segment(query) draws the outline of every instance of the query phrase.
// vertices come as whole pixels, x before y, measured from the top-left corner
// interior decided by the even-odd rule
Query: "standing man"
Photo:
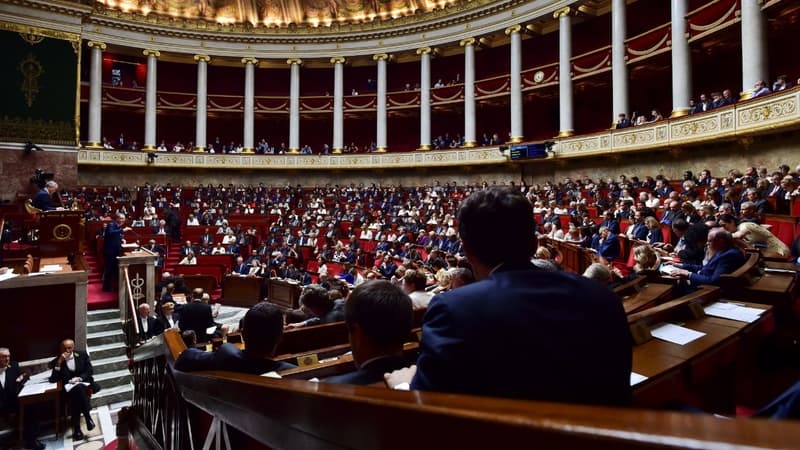
[[[491,188],[470,194],[461,205],[458,218],[459,230],[465,254],[473,266],[476,282],[438,295],[432,299],[425,315],[417,365],[387,375],[386,380],[390,388],[409,381],[411,389],[548,401],[611,405],[626,405],[631,401],[630,377],[632,360],[632,340],[621,301],[612,291],[594,281],[564,271],[552,272],[538,269],[529,262],[536,248],[535,222],[531,205],[521,192],[498,188]],[[498,361],[514,361],[513,369],[498,370]]]
[[[124,241],[124,231],[130,231],[131,227],[125,227],[126,217],[124,213],[117,213],[115,216],[115,221],[108,223],[105,229],[104,236],[103,250],[104,262],[103,291],[109,292],[113,291],[113,284],[118,272],[118,263],[117,258],[121,253],[121,246]]]
[[[172,206],[167,209],[165,216],[166,223],[168,227],[169,235],[173,242],[179,242],[181,237],[180,229],[182,221],[178,210],[178,206]]]
[[[93,368],[88,354],[84,351],[76,351],[74,347],[74,341],[69,338],[61,342],[60,349],[61,353],[48,364],[52,371],[49,382],[61,382],[69,402],[73,429],[73,440],[83,440],[84,436],[80,427],[80,416],[84,415],[87,431],[93,430],[95,426],[90,414],[91,409],[88,389],[91,388],[93,393],[99,392],[100,386],[93,379]]]
[[[18,414],[18,394],[29,375],[20,372],[19,364],[15,361],[11,361],[11,354],[8,348],[0,347],[0,416]],[[36,434],[36,423],[30,415],[27,415],[24,425],[24,434],[23,436],[25,448],[30,448],[40,450],[46,447],[35,438]]]
[[[38,209],[44,211],[50,211],[59,209],[51,205],[52,198],[52,194],[59,190],[57,182],[50,180],[45,185],[34,197],[32,200],[32,205]]]

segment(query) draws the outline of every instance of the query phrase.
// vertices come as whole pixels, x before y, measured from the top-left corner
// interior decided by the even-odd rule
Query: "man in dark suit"
[[[9,415],[13,415],[18,413],[18,395],[23,385],[28,380],[28,375],[21,372],[19,365],[16,361],[11,361],[11,354],[9,348],[0,348],[0,416]],[[25,448],[31,448],[39,450],[46,448],[43,444],[36,439],[37,427],[36,421],[29,413],[25,418],[23,439],[24,439]]]
[[[57,210],[57,208],[51,205],[52,196],[58,189],[58,184],[54,181],[50,179],[45,185],[34,197],[32,200],[32,205],[38,209],[45,211]]]
[[[613,405],[627,405],[631,399],[630,378],[632,359],[632,340],[620,299],[613,292],[593,281],[564,271],[555,272],[538,270],[529,261],[536,247],[532,206],[519,190],[491,188],[472,193],[462,203],[458,216],[459,232],[467,258],[473,266],[477,282],[437,295],[430,303],[425,316],[417,366],[387,375],[387,384],[395,388],[398,383],[410,381],[410,389],[439,391],[534,400]],[[498,367],[498,361],[514,362],[505,369]]]
[[[233,268],[233,273],[239,275],[247,275],[249,272],[250,266],[244,262],[243,257],[239,256],[236,258],[236,262]]]
[[[325,382],[362,385],[367,385],[383,381],[383,375],[406,366],[407,362],[403,356],[403,343],[407,340],[412,324],[412,301],[402,290],[388,281],[380,280],[361,284],[352,291],[345,306],[345,321],[357,371],[327,378]]]
[[[104,234],[103,250],[104,262],[103,291],[110,292],[113,290],[113,284],[118,272],[118,263],[117,258],[121,253],[121,246],[123,242],[124,232],[132,229],[129,227],[125,227],[126,215],[118,212],[115,216],[115,221],[107,223]]]
[[[611,231],[606,227],[601,227],[599,230],[599,234],[600,238],[598,242],[598,246],[597,250],[599,255],[609,261],[619,259],[621,252],[619,241],[616,235],[611,233]]]
[[[242,322],[242,336],[245,346],[245,350],[241,350],[233,344],[225,343],[214,353],[182,352],[176,363],[176,367],[180,370],[224,370],[257,375],[273,371],[280,371],[295,368],[295,365],[284,362],[278,362],[271,359],[274,354],[283,332],[283,313],[280,308],[273,304],[265,302],[261,302],[252,307],[245,315]]]
[[[150,306],[146,303],[141,303],[138,308],[138,314],[136,319],[138,323],[138,327],[139,331],[136,337],[136,342],[143,343],[153,337],[163,333],[164,329],[161,322],[155,317],[151,316],[150,312],[151,312]]]
[[[202,301],[204,291],[200,288],[195,288],[192,293],[192,301],[184,306],[181,310],[181,319],[179,323],[179,327],[181,331],[193,330],[200,342],[208,342],[209,336],[206,332],[207,329],[215,325],[212,311],[210,306]]]
[[[673,272],[673,275],[686,280],[689,286],[696,287],[702,285],[718,285],[721,275],[733,273],[745,263],[745,257],[740,249],[736,247],[731,233],[722,228],[714,228],[709,231],[708,237],[709,251],[713,254],[706,264],[701,265],[684,263],[675,265],[681,268]]]
[[[61,353],[48,364],[52,371],[49,382],[61,382],[69,402],[73,428],[73,440],[81,440],[85,437],[80,428],[80,416],[84,415],[85,419],[87,430],[92,431],[95,426],[90,414],[91,409],[89,395],[89,387],[94,394],[100,391],[100,386],[93,379],[93,368],[88,354],[83,351],[75,351],[73,339],[63,340],[60,347]],[[84,383],[89,383],[87,387]]]

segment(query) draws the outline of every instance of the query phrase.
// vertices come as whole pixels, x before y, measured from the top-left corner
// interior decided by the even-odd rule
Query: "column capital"
[[[98,41],[89,41],[87,44],[88,47],[93,48],[98,48],[102,51],[106,50],[107,46],[105,43]]]
[[[428,54],[432,53],[432,48],[430,47],[423,47],[416,50],[416,54],[419,55]]]
[[[289,58],[291,59],[287,59],[286,63],[289,65],[301,65],[303,64],[302,59],[296,58]]]
[[[389,55],[385,53],[378,53],[380,54],[375,54],[372,59],[375,61],[383,61],[389,59]]]
[[[198,62],[202,61],[207,63],[211,61],[211,57],[207,55],[201,54],[197,54],[193,57],[196,62]]]
[[[472,37],[468,38],[466,38],[461,40],[459,43],[459,45],[463,47],[475,45],[476,41],[476,39]]]
[[[144,50],[143,51],[143,55],[146,56],[155,56],[156,58],[160,57],[160,51],[151,49],[146,49]]]
[[[517,24],[509,27],[505,29],[505,34],[508,35],[515,34],[520,32],[522,28],[521,25]]]
[[[553,13],[553,17],[558,19],[562,17],[572,15],[575,10],[568,6],[557,10]]]
[[[246,65],[249,64],[258,65],[259,61],[257,58],[253,57],[245,57],[241,59],[241,63]]]
[[[346,60],[344,57],[338,56],[336,57],[334,57],[330,58],[330,63],[333,64],[343,64],[347,61]]]

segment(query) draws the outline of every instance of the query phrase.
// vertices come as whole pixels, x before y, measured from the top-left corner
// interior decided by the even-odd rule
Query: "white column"
[[[288,59],[286,63],[290,65],[290,114],[289,147],[288,152],[292,154],[299,154],[299,147],[300,117],[299,113],[300,87],[300,65],[303,61],[299,59]]]
[[[346,59],[342,57],[334,57],[329,60],[334,66],[334,89],[333,112],[333,146],[332,153],[337,154],[342,153],[344,146],[343,128],[344,116],[344,103],[343,99],[344,95],[343,78],[344,74],[343,69],[343,65]]]
[[[152,151],[156,149],[157,112],[156,109],[157,83],[157,61],[160,56],[160,52],[156,50],[144,50],[143,53],[147,58],[146,92],[145,107],[145,125],[144,144],[141,150]]]
[[[430,127],[431,123],[430,116],[430,71],[431,53],[432,49],[429,47],[422,47],[415,52],[421,57],[420,92],[420,145],[418,150],[431,150],[431,136]]]
[[[523,111],[522,98],[522,92],[521,67],[522,63],[520,25],[514,25],[505,30],[506,35],[510,35],[510,114],[511,112],[510,123],[511,133],[509,142],[516,143],[523,141],[523,132],[522,115]]]
[[[206,151],[206,147],[207,131],[206,127],[207,121],[207,66],[211,59],[208,55],[199,55],[194,55],[194,60],[198,63],[197,82],[196,117],[196,125],[195,152],[202,152]]]
[[[251,57],[245,57],[240,60],[245,66],[244,106],[243,153],[254,154],[254,108],[255,86],[255,69],[258,64],[258,59]]]
[[[686,28],[687,0],[671,0],[671,13],[672,73],[672,99],[673,109],[670,117],[678,117],[689,114],[689,100],[691,96],[691,58]]]
[[[475,147],[477,143],[476,138],[476,119],[475,96],[475,46],[476,40],[473,38],[468,38],[460,41],[460,45],[464,47],[464,112],[464,147]]]
[[[626,21],[626,0],[612,0],[612,106],[612,127],[616,122],[618,115],[622,113],[630,114],[629,107],[628,82],[628,72],[626,64],[626,46],[625,42],[627,30]]]
[[[567,137],[574,134],[573,113],[573,91],[571,67],[572,48],[571,43],[571,16],[573,11],[570,7],[566,7],[554,12],[554,18],[559,18],[559,116],[560,124],[558,137]]]
[[[386,105],[387,83],[387,77],[386,66],[388,58],[388,54],[382,53],[373,55],[373,59],[377,61],[377,133],[376,140],[377,152],[386,152],[387,146],[387,109]]]
[[[741,0],[741,36],[742,58],[742,99],[750,98],[755,82],[762,80],[766,81],[769,87],[765,25],[765,18],[761,9],[762,0]]]
[[[91,65],[90,84],[89,107],[88,140],[87,147],[98,148],[102,147],[101,131],[102,111],[102,53],[107,47],[105,43],[90,40],[87,44],[91,51]]]

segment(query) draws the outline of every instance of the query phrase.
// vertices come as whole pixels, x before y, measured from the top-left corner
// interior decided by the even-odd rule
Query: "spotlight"
[[[151,164],[155,163],[155,159],[159,157],[158,156],[156,153],[152,152],[148,152],[147,155],[147,164]]]
[[[27,141],[25,145],[24,150],[26,155],[27,155],[31,154],[34,150],[39,151],[44,151],[44,149],[35,144],[30,141]]]

